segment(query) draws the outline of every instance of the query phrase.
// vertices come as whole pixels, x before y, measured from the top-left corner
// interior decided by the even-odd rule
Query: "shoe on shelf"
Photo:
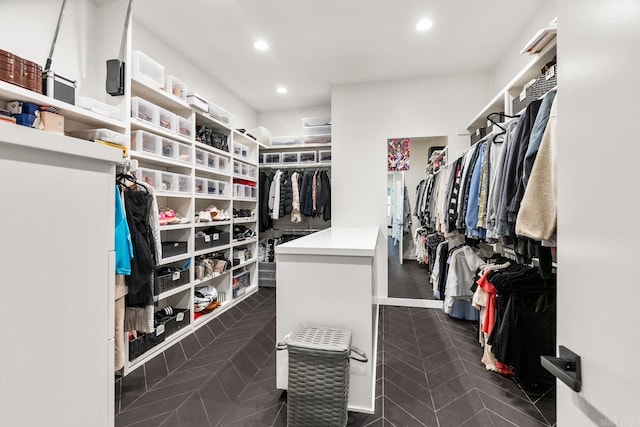
[[[161,219],[165,219],[163,220],[166,221],[166,224],[173,224],[177,222],[176,214],[175,214],[174,210],[167,207],[164,207],[159,209],[159,213],[161,216]],[[164,218],[162,218],[163,214]]]

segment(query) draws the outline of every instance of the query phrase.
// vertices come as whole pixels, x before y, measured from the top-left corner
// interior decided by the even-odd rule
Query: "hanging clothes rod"
[[[331,168],[331,164],[321,164],[315,163],[310,165],[302,164],[293,164],[289,165],[275,164],[276,165],[260,164],[259,166],[260,168],[281,169],[303,169],[310,168],[325,169],[327,170]]]

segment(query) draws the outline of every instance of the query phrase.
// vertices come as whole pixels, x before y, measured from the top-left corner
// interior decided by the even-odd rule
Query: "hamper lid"
[[[344,329],[337,329],[314,326],[299,326],[291,335],[287,342],[287,346],[338,352],[342,352],[349,351],[351,346],[351,331]]]

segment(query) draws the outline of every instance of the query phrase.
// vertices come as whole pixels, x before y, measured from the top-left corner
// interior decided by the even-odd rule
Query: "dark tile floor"
[[[287,405],[283,393],[275,389],[275,289],[262,289],[243,303],[225,313],[128,376],[116,382],[116,426],[235,426],[286,426]],[[376,399],[376,414],[349,413],[349,426],[421,426],[450,427],[550,426],[555,424],[555,398],[552,391],[541,397],[528,396],[513,380],[485,370],[480,361],[482,351],[477,343],[477,331],[473,324],[452,319],[439,310],[386,306],[380,312]]]
[[[433,299],[433,289],[430,283],[429,275],[427,268],[424,264],[420,264],[415,260],[405,260],[400,265],[399,256],[399,246],[394,246],[393,239],[388,237],[388,260],[389,282],[388,293],[389,297],[398,298],[425,299]]]

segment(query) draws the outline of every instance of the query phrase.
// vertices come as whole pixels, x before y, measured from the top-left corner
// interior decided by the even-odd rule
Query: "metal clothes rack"
[[[293,164],[289,165],[277,164],[272,165],[266,164],[260,164],[259,166],[260,168],[279,169],[314,169],[330,171],[332,165],[315,163],[310,165],[302,164]]]

